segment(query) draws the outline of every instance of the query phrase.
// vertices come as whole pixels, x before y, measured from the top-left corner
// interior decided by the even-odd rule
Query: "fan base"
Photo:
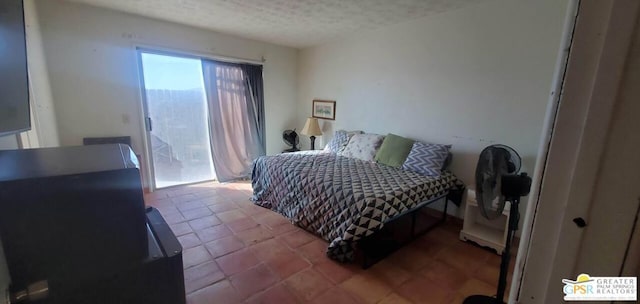
[[[504,302],[500,301],[494,297],[487,296],[483,295],[474,295],[467,297],[463,302],[463,304],[504,304]]]

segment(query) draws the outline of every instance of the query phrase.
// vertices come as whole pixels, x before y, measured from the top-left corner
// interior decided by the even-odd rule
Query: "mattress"
[[[294,224],[329,241],[327,252],[329,258],[343,262],[354,261],[354,246],[357,241],[372,234],[381,229],[387,221],[402,214],[423,202],[444,196],[453,188],[462,189],[463,185],[452,172],[444,171],[440,177],[434,178],[380,164],[340,156],[329,152],[306,151],[259,157],[254,161],[252,171],[253,203],[272,210],[285,216]]]

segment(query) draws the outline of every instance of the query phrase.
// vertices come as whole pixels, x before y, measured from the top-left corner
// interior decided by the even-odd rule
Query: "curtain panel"
[[[240,66],[244,74],[246,83],[247,95],[253,107],[249,107],[254,121],[255,126],[261,145],[261,155],[266,155],[266,145],[265,114],[264,99],[263,76],[263,67],[258,65],[242,64]]]
[[[245,65],[226,63],[208,60],[202,60],[202,67],[208,106],[212,156],[217,177],[220,182],[226,182],[249,177],[252,161],[259,156],[265,154],[264,107],[264,98],[261,66]]]

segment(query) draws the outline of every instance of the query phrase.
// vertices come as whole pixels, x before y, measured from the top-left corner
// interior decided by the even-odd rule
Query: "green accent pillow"
[[[394,167],[401,167],[404,163],[411,150],[415,140],[413,140],[389,133],[385,138],[381,146],[376,154],[375,159],[378,163],[386,164],[386,165]]]

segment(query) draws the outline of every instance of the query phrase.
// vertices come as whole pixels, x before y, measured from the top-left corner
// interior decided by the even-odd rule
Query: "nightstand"
[[[494,249],[501,256],[505,246],[507,236],[509,219],[510,202],[505,202],[505,207],[501,215],[497,219],[489,220],[482,216],[480,208],[477,203],[475,191],[468,188],[466,198],[466,206],[464,216],[464,221],[463,228],[459,236],[460,240],[465,241],[472,241],[481,246],[488,247]]]

